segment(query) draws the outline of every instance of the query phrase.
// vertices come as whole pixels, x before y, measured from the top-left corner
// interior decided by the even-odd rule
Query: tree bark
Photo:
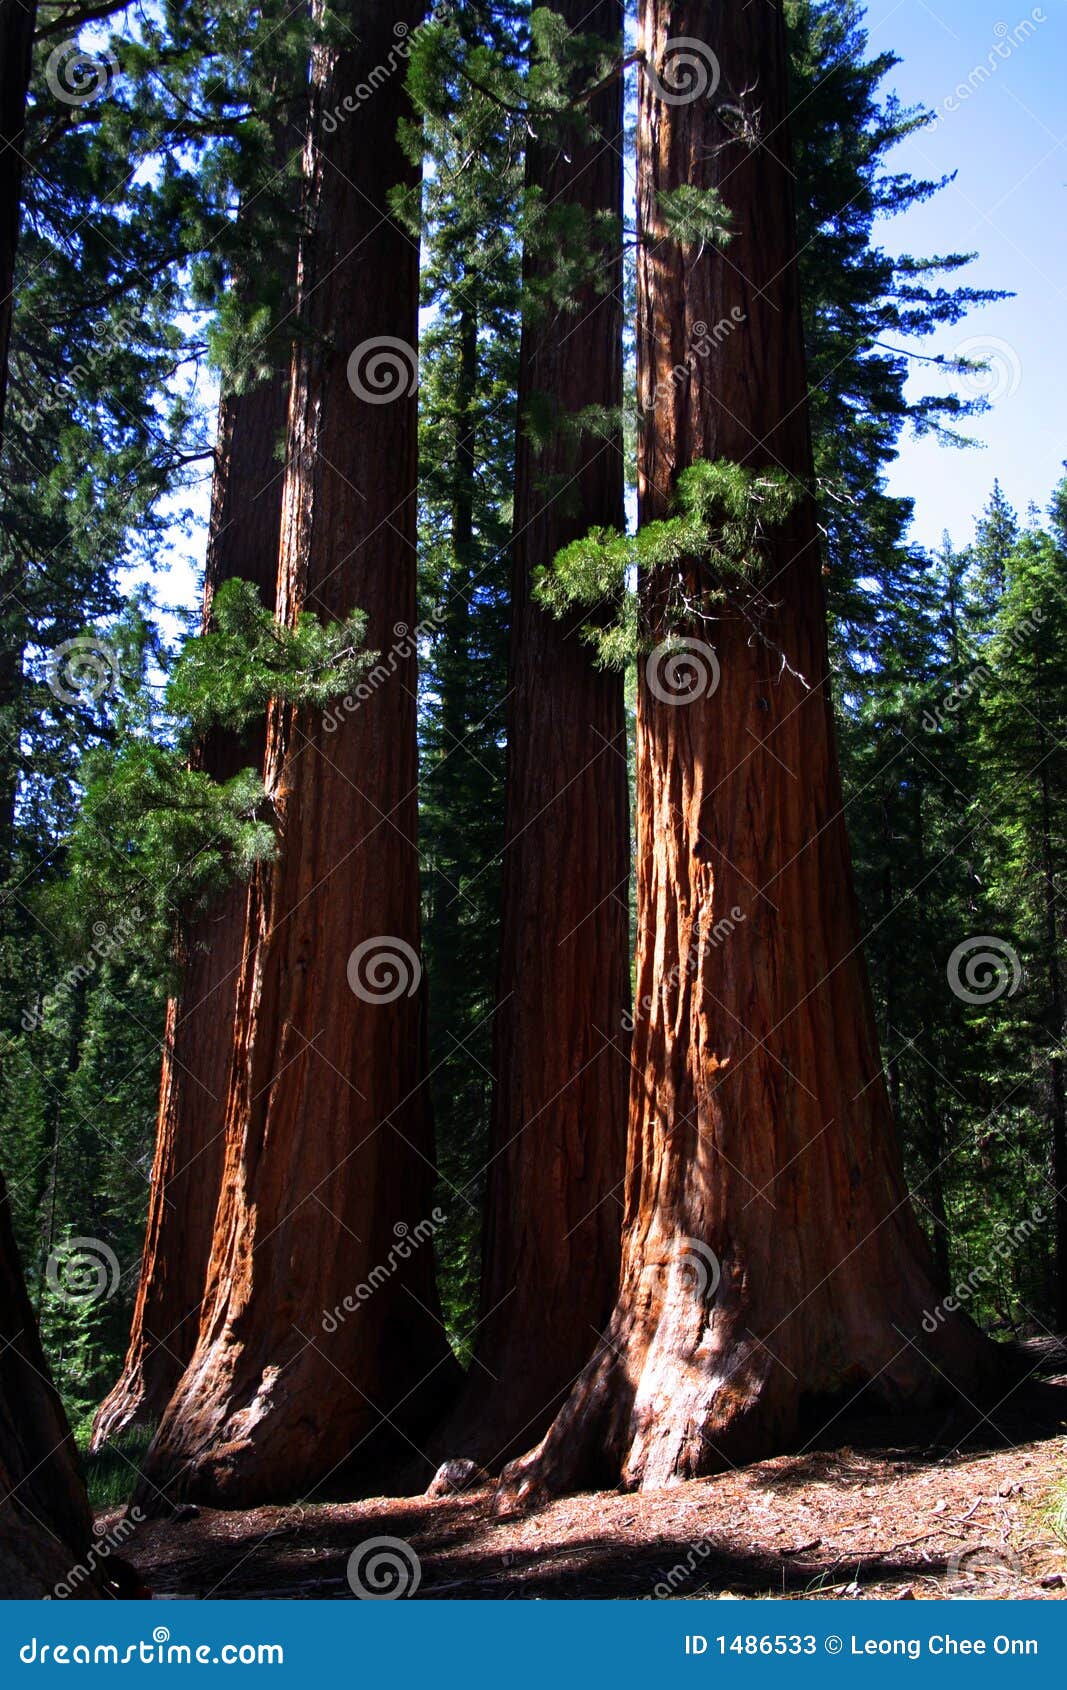
[[[157,1132],[145,1243],[128,1349],[121,1375],[94,1420],[92,1447],[96,1450],[128,1428],[157,1423],[195,1347],[222,1175],[226,1105],[247,904],[247,887],[238,884],[229,889],[214,908],[180,935],[181,990],[167,1007]],[[203,622],[208,625],[214,593],[226,581],[236,577],[256,583],[266,606],[274,608],[284,471],[276,453],[285,429],[289,382],[288,369],[244,392],[224,394],[220,404],[205,579]],[[246,767],[263,768],[266,731],[263,722],[243,736],[215,729],[198,749],[194,762],[220,782]]]
[[[805,490],[787,522],[773,531],[761,586],[714,579],[698,558],[672,581],[655,572],[639,584],[652,639],[663,639],[663,595],[672,584],[698,603],[711,588],[728,597],[689,631],[716,655],[694,650],[691,684],[670,691],[661,650],[640,665],[638,701],[638,964],[621,1289],[604,1338],[540,1447],[504,1473],[502,1505],[589,1482],[658,1486],[793,1447],[811,1416],[817,1428],[862,1394],[896,1406],[929,1403],[952,1379],[972,1390],[992,1352],[970,1323],[941,1311],[931,1256],[907,1199],[882,1075],[853,888],[829,696],[825,613],[813,499],[786,117],[786,55],[781,5],[643,0],[641,25],[646,60],[639,109],[639,390],[646,416],[639,461],[642,521],[664,517],[678,472],[694,461],[727,459],[752,469],[785,468]],[[658,195],[684,183],[718,188],[735,217],[736,235],[725,254],[668,239]],[[721,81],[685,103],[659,97],[672,89],[669,40],[692,37],[717,59]]]
[[[548,1424],[608,1314],[617,1281],[621,1211],[617,1189],[624,1170],[629,1037],[623,1030],[629,1003],[628,912],[629,828],[625,722],[622,676],[599,668],[579,633],[539,608],[532,596],[533,572],[593,525],[625,525],[622,440],[584,434],[577,443],[561,422],[590,405],[618,409],[622,402],[622,271],[620,243],[593,226],[594,216],[622,218],[622,79],[614,77],[588,105],[590,130],[560,139],[529,140],[526,184],[555,209],[578,206],[589,220],[587,241],[602,245],[600,273],[575,298],[528,307],[520,355],[502,928],[481,1315],[476,1358],[451,1445],[492,1464],[526,1447]],[[556,8],[570,27],[623,49],[620,0],[560,0]],[[524,425],[525,410],[536,396],[562,418],[550,444],[538,450]],[[543,239],[524,256],[525,296],[544,286],[557,255],[545,253]]]
[[[43,1598],[57,1593],[98,1598],[106,1593],[87,1559],[92,1541],[92,1517],[78,1470],[73,1442],[59,1398],[50,1381],[17,1254],[6,1189],[0,1179],[0,1598]],[[72,1581],[69,1576],[76,1567],[83,1569]]]
[[[435,1304],[432,1251],[432,1135],[427,1111],[419,975],[415,677],[417,423],[413,371],[418,322],[418,252],[386,210],[389,189],[416,185],[395,133],[406,104],[396,43],[421,20],[416,1],[350,0],[339,12],[345,44],[318,46],[313,59],[312,115],[305,169],[305,229],[296,288],[303,332],[293,366],[277,613],[291,623],[305,607],[330,618],[365,609],[369,646],[383,657],[351,701],[327,715],[275,706],[269,712],[266,780],[279,834],[279,859],[252,880],[228,1107],[224,1175],[198,1344],[146,1459],[147,1480],[174,1494],[237,1505],[302,1494],[388,1447],[404,1447],[448,1379],[450,1353]],[[353,95],[377,67],[392,67],[365,102]]]

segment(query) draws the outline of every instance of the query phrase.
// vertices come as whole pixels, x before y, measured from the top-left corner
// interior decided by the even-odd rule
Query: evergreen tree
[[[359,604],[378,663],[328,716],[319,704],[273,702],[268,722],[264,788],[279,831],[276,856],[258,867],[250,886],[226,1123],[225,1161],[197,1346],[168,1405],[146,1462],[142,1488],[239,1504],[304,1493],[352,1460],[366,1466],[398,1436],[404,1445],[449,1385],[450,1352],[437,1308],[432,1253],[433,1143],[427,1104],[417,857],[416,569],[418,247],[389,212],[391,191],[412,192],[416,176],[396,137],[408,103],[397,65],[369,101],[353,95],[423,19],[419,0],[348,0],[320,11],[326,34],[314,53],[297,297],[302,335],[293,368],[278,584],[278,621],[290,631],[310,609],[336,623]]]
[[[441,1177],[441,1202],[450,1219],[436,1240],[443,1298],[453,1344],[462,1351],[477,1318],[498,948],[509,626],[508,578],[516,415],[521,249],[515,222],[521,202],[523,133],[515,115],[467,79],[501,63],[517,72],[525,38],[523,5],[470,5],[422,32],[408,80],[422,123],[406,130],[409,151],[425,163],[422,205],[424,327],[420,342],[420,597],[424,652],[420,675],[420,832],[423,865],[424,949],[429,987],[429,1055]]]
[[[905,390],[911,369],[929,360],[919,346],[941,326],[956,324],[973,306],[1004,297],[1001,292],[970,287],[956,280],[973,255],[954,253],[931,257],[892,256],[877,243],[880,223],[932,198],[949,180],[918,179],[892,167],[893,147],[931,123],[930,111],[906,108],[880,88],[899,60],[888,49],[870,57],[862,0],[785,0],[791,77],[790,127],[795,167],[798,253],[818,497],[836,662],[847,666],[863,653],[883,605],[891,605],[904,589],[909,569],[906,540],[912,501],[887,492],[884,476],[904,429],[936,434],[951,444],[960,438],[959,425],[985,404],[952,393],[909,398]]]
[[[991,1054],[1001,1048],[1014,1080],[1028,1083],[1033,1112],[1042,1129],[1040,1139],[1029,1133],[1021,1184],[1033,1199],[1035,1171],[1041,1174],[1036,1205],[1050,1215],[1055,1244],[1054,1265],[1043,1290],[1041,1311],[1057,1331],[1067,1326],[1067,1120],[1065,1114],[1064,894],[1067,869],[1067,683],[1062,659],[1067,631],[1067,553],[1052,532],[1036,527],[1023,531],[1003,557],[1003,588],[983,658],[989,676],[981,690],[979,807],[989,816],[986,862],[1000,943],[992,978],[982,982],[989,1005],[982,1013],[998,1023]],[[1065,497],[1060,485],[1054,510]]]
[[[973,1390],[993,1360],[974,1327],[950,1315],[924,1353],[921,1320],[937,1300],[936,1268],[907,1203],[863,964],[829,699],[825,611],[813,491],[788,142],[784,19],[780,4],[744,9],[643,0],[646,52],[639,125],[639,393],[649,405],[642,434],[637,627],[648,643],[638,691],[638,960],[622,1272],[617,1302],[603,1337],[540,1447],[504,1474],[511,1498],[609,1480],[654,1487],[752,1459],[795,1438],[806,1401],[841,1399],[865,1388],[869,1400],[924,1403],[945,1395],[946,1376]],[[680,187],[722,197],[733,234],[727,258],[705,244],[695,259],[674,233],[662,200]],[[707,43],[736,97],[729,105],[669,98],[676,36]],[[743,320],[675,383],[676,346],[690,324],[734,321]]]

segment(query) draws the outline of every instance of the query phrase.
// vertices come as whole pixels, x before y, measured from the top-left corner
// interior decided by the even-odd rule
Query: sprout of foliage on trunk
[[[743,594],[757,592],[764,569],[769,534],[787,520],[805,490],[784,471],[750,470],[726,460],[696,462],[679,474],[673,515],[663,520],[649,522],[632,535],[601,526],[559,551],[551,565],[538,570],[534,590],[541,605],[559,618],[581,615],[580,636],[594,647],[602,666],[623,668],[664,632],[641,626],[637,574],[654,570],[662,575],[667,586],[664,612],[668,633],[695,618],[712,617]]]

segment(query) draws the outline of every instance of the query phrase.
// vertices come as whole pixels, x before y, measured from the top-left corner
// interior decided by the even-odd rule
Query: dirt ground
[[[441,1501],[413,1497],[262,1508],[238,1513],[186,1507],[170,1518],[144,1521],[121,1549],[156,1598],[353,1598],[347,1569],[354,1550],[362,1567],[377,1561],[383,1590],[395,1589],[397,1577],[417,1599],[669,1598],[1062,1599],[1067,1593],[1067,1542],[1054,1525],[1054,1497],[1062,1510],[1067,1473],[1067,1375],[1042,1399],[1039,1427],[1021,1402],[1010,1425],[938,1428],[905,1421],[837,1429],[854,1435],[837,1447],[821,1447],[655,1493],[579,1493],[522,1518],[498,1519],[488,1485]],[[397,1540],[383,1549],[371,1540]],[[101,1528],[120,1516],[101,1516]]]

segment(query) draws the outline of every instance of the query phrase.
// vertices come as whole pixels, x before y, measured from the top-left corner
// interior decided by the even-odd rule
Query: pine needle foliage
[[[600,527],[560,551],[550,566],[541,568],[535,579],[535,592],[541,605],[562,619],[580,616],[579,631],[604,667],[624,668],[642,649],[700,615],[711,616],[741,591],[756,588],[763,573],[770,534],[786,520],[802,494],[794,479],[782,471],[751,470],[726,460],[699,461],[687,467],[678,477],[673,515],[641,526],[634,535]],[[669,582],[665,600],[667,629],[643,627],[637,586],[640,576],[655,571]],[[684,582],[692,564],[700,565],[701,584],[695,598]]]

